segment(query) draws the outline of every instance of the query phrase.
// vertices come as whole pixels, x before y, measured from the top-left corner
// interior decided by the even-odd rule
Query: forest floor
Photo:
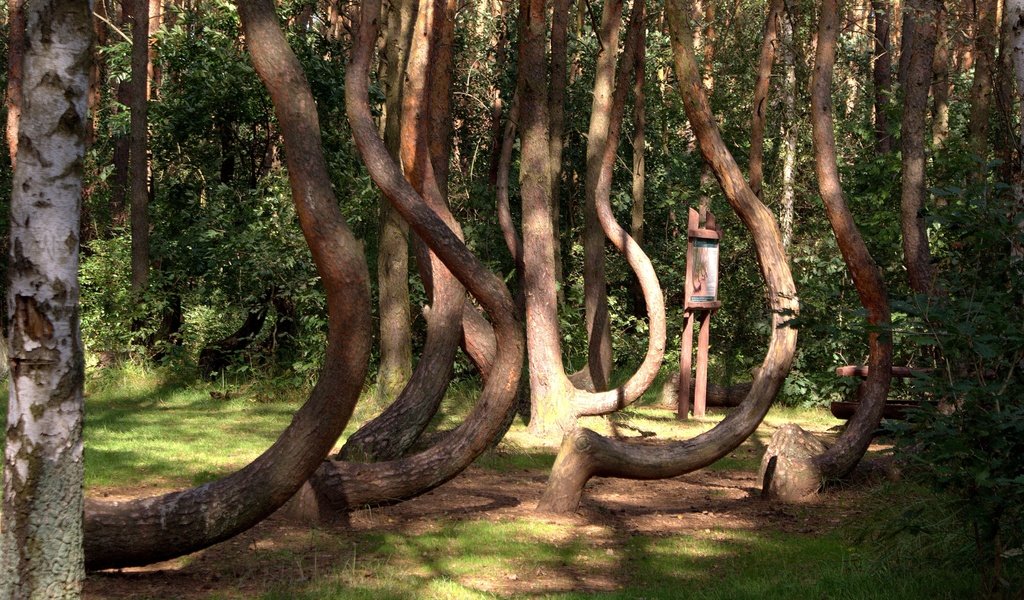
[[[973,580],[912,558],[879,559],[880,551],[854,527],[880,505],[898,501],[905,490],[885,490],[891,483],[862,481],[829,491],[811,503],[783,506],[761,500],[756,471],[766,442],[776,427],[793,420],[827,439],[838,423],[825,410],[774,408],[757,433],[733,453],[707,469],[670,480],[650,481],[595,479],[588,484],[580,511],[570,519],[535,515],[556,449],[529,435],[518,421],[504,441],[458,477],[428,494],[393,506],[369,508],[348,514],[335,523],[313,525],[290,519],[283,511],[233,539],[187,557],[144,567],[89,574],[85,587],[85,598],[288,598],[480,598],[533,597],[572,598],[958,598],[971,594]],[[87,493],[114,499],[148,495],[212,479],[249,461],[287,420],[288,404],[240,399],[225,402],[202,388],[147,384],[136,390],[117,385],[90,395],[86,435]],[[646,406],[610,420],[591,419],[586,424],[610,435],[645,437],[647,441],[688,438],[715,425],[725,411],[679,423],[670,411]],[[886,445],[875,445],[873,453],[886,453]],[[209,435],[212,421],[216,431],[232,435]]]

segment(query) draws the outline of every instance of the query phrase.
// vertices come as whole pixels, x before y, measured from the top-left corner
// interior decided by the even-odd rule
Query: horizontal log
[[[849,377],[853,376],[857,377],[866,378],[869,374],[870,370],[868,366],[848,365],[836,368],[836,375],[844,377]],[[892,376],[904,378],[912,377],[916,374],[924,374],[931,371],[928,369],[907,367],[903,366],[892,366]]]
[[[902,420],[906,419],[907,410],[918,407],[920,403],[906,402],[887,402],[884,407],[883,412],[883,418],[887,419]],[[831,402],[831,412],[836,418],[845,420],[852,417],[860,405],[858,402],[843,402]]]

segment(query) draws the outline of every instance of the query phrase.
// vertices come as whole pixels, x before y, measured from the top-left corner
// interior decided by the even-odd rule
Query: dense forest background
[[[202,350],[233,335],[248,318],[247,342],[209,365],[207,377],[254,373],[310,382],[322,358],[323,298],[292,210],[271,104],[244,51],[237,16],[232,6],[214,2],[173,2],[152,20],[149,115],[149,281],[140,297],[132,293],[127,163],[119,155],[131,129],[125,84],[130,78],[130,18],[113,2],[97,18],[99,75],[83,205],[82,318],[84,338],[91,366],[129,359],[168,362],[185,369],[197,366]],[[793,215],[788,247],[802,303],[800,351],[781,401],[822,405],[843,395],[845,383],[832,374],[834,366],[865,361],[860,307],[817,196],[810,139],[808,86],[815,20],[814,2],[793,2],[793,37],[780,41],[779,57],[794,56],[795,85],[787,87],[786,60],[776,60],[767,107],[764,200],[779,214]],[[706,177],[675,86],[662,11],[652,6],[648,20],[646,99],[646,179],[643,244],[667,293],[669,332],[679,332],[686,246],[685,210],[707,197],[724,230],[721,297],[724,304],[713,322],[712,382],[744,381],[758,361],[767,323],[759,278],[748,236],[732,214],[713,178]],[[951,7],[944,23],[948,58],[948,134],[929,155],[929,233],[936,270],[948,289],[982,291],[999,279],[990,262],[984,270],[969,258],[993,257],[983,244],[1006,244],[1010,210],[1008,176],[1016,164],[1018,113],[998,93],[991,109],[987,156],[972,155],[968,143],[974,15],[969,5]],[[918,311],[906,281],[900,244],[900,158],[898,152],[877,152],[872,84],[874,17],[867,1],[847,3],[834,92],[840,167],[850,207],[894,298],[911,300],[897,308],[896,364],[920,364],[930,359],[906,324]],[[496,58],[494,39],[516,36],[515,11],[492,2],[460,7],[454,47],[450,202],[470,247],[496,271],[512,279],[514,268],[501,237],[494,208],[495,131],[491,103],[496,91],[508,104],[515,83],[515,52]],[[356,156],[344,115],[343,81],[353,6],[284,1],[279,7],[317,99],[331,173],[347,219],[365,244],[369,264],[376,264],[380,197]],[[560,316],[567,364],[577,368],[585,364],[587,342],[582,323],[582,201],[587,126],[596,47],[594,7],[577,3],[572,9],[559,238],[565,276]],[[751,102],[765,19],[765,3],[736,0],[705,12],[697,26],[712,33],[703,67],[713,81],[712,106],[732,152],[742,162],[749,152]],[[626,262],[609,248],[607,260],[616,367],[623,370],[643,356],[643,305],[637,306]],[[622,144],[612,200],[623,222],[630,222],[632,151]],[[797,148],[791,207],[783,205],[785,133],[796,131]],[[890,135],[898,138],[900,107],[898,86],[882,98]],[[412,306],[425,304],[422,285],[411,277]],[[413,310],[414,344],[422,344],[423,319]],[[678,364],[678,344],[670,343],[665,365]],[[10,189],[10,169],[2,169],[0,189]],[[384,99],[383,82],[373,89],[381,111]]]

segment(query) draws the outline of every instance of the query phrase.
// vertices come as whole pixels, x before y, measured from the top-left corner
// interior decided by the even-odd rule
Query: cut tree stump
[[[799,502],[807,500],[815,496],[822,484],[822,476],[814,461],[816,457],[824,453],[827,448],[825,443],[795,424],[785,424],[773,434],[761,463],[760,472],[763,498],[785,502]]]

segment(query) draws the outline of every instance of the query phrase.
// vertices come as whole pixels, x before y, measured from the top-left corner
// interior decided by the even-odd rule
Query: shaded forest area
[[[510,429],[557,453],[535,505],[541,515],[587,514],[591,479],[617,479],[615,486],[694,473],[746,451],[773,404],[822,413],[845,401],[847,423],[828,436],[781,424],[765,445],[755,484],[771,503],[829,502],[837,487],[862,485],[868,472],[933,491],[971,541],[982,596],[1018,597],[1024,558],[1024,4],[1019,0],[692,0],[570,1],[312,0],[100,0],[88,11],[8,0],[3,39],[6,138],[0,182],[4,202],[10,379],[3,537],[4,596],[28,585],[31,494],[52,476],[81,489],[81,386],[139,365],[217,389],[226,403],[242,388],[291,402],[296,416],[270,447],[245,467],[192,489],[116,500],[78,495],[83,522],[55,527],[56,536],[78,545],[60,579],[74,597],[84,571],[150,564],[200,550],[249,530],[286,504],[290,516],[324,524],[368,506],[390,505],[432,492],[496,448]],[[690,208],[721,238],[708,381],[721,420],[685,440],[671,434],[621,435],[614,414],[631,406],[674,405],[680,386],[683,330]],[[36,433],[68,435],[61,458],[44,458]],[[355,410],[359,426],[337,444]],[[912,514],[893,529],[920,527]],[[449,406],[467,390],[473,400]]]

